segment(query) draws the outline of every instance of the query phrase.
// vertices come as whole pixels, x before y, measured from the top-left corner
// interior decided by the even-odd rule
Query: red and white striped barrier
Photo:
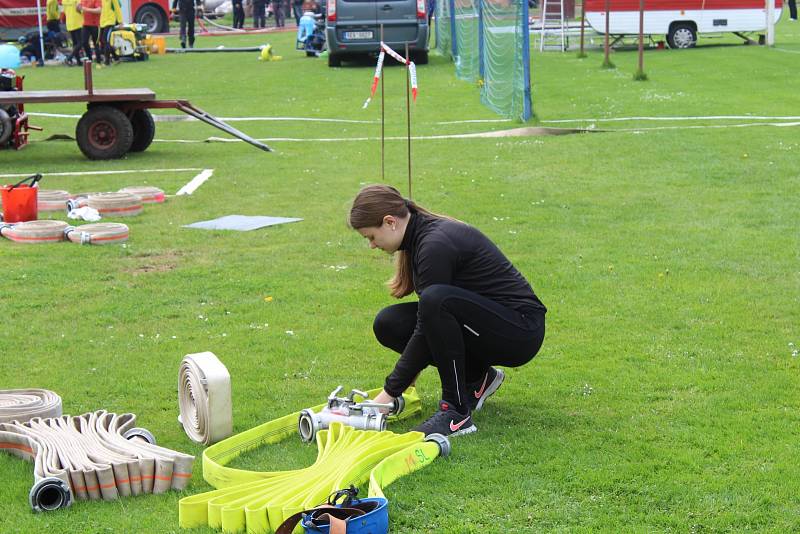
[[[381,51],[379,54],[375,72],[374,75],[370,95],[361,108],[366,109],[375,93],[377,86],[381,76],[385,57],[385,53],[389,55],[399,62],[407,66],[411,81],[411,85],[412,97],[415,103],[418,93],[418,86],[415,63],[405,58],[395,51],[385,43],[381,41]]]

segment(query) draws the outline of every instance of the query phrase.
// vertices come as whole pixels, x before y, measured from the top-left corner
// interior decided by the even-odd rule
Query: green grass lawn
[[[602,52],[532,54],[535,120],[587,119],[563,125],[623,130],[555,137],[426,139],[413,142],[414,196],[418,203],[474,224],[491,237],[526,275],[549,310],[546,343],[534,362],[509,372],[505,385],[475,418],[479,433],[453,439],[453,455],[388,487],[393,532],[787,532],[800,530],[800,471],[798,467],[800,339],[800,129],[796,126],[731,126],[773,120],[607,121],[618,117],[800,116],[800,27],[785,17],[778,27],[777,49],[739,45],[734,38],[702,39],[697,50],[646,52],[647,82],[635,82],[636,51],[614,52],[615,70],[601,70]],[[44,173],[43,188],[82,191],[150,184],[173,194],[198,171],[147,172],[153,169],[214,168],[214,176],[191,197],[174,197],[130,220],[131,239],[125,246],[83,247],[70,244],[26,246],[0,241],[0,318],[0,388],[44,387],[61,394],[66,414],[101,409],[132,413],[168,447],[198,455],[194,478],[186,492],[102,502],[79,502],[67,510],[33,516],[27,504],[33,466],[0,454],[0,532],[177,532],[179,498],[212,489],[201,477],[200,446],[190,442],[176,422],[178,362],[188,353],[214,351],[232,375],[235,432],[319,402],[336,386],[378,388],[396,358],[373,339],[370,323],[376,311],[392,302],[382,284],[392,273],[392,262],[344,225],[349,203],[361,185],[380,181],[380,101],[363,110],[373,74],[372,66],[347,65],[337,70],[293,50],[294,33],[242,37],[199,37],[197,46],[273,44],[282,62],[257,62],[257,53],[170,55],[94,71],[96,87],[150,87],[163,99],[183,98],[220,117],[312,117],[372,121],[368,123],[269,121],[232,123],[254,137],[269,139],[276,153],[266,154],[241,143],[168,143],[161,140],[201,140],[224,134],[197,122],[160,122],[152,148],[115,162],[86,161],[72,141],[46,141],[53,134],[74,135],[76,119],[33,117],[30,122],[46,127],[23,152],[0,151],[0,173]],[[514,122],[441,123],[499,118],[480,105],[478,87],[455,79],[452,64],[436,56],[419,69],[420,97],[412,112],[414,136],[456,134],[518,127]],[[265,471],[297,468],[313,462],[314,449],[292,441],[245,455],[235,465]],[[303,217],[300,222],[245,233],[183,229],[182,224],[233,214]],[[404,70],[386,68],[386,135],[406,136]],[[82,84],[80,68],[25,69],[27,89],[76,88]],[[386,141],[386,181],[405,190],[407,174],[405,141]],[[426,413],[392,428],[404,432],[433,410],[439,395],[437,374],[428,369],[418,381]],[[139,175],[47,176],[57,172],[138,169]],[[28,112],[81,113],[81,105],[30,105]]]

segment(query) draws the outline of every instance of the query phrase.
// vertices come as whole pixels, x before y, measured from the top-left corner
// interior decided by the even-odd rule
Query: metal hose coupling
[[[310,442],[314,440],[318,431],[328,429],[333,422],[339,422],[354,429],[382,431],[386,429],[386,414],[370,412],[352,415],[332,412],[326,409],[320,412],[316,413],[310,409],[306,409],[301,411],[299,418],[298,425],[299,433],[302,441],[306,442]]]
[[[439,446],[440,456],[445,457],[449,456],[451,449],[451,445],[449,439],[445,436],[436,432],[431,434],[427,435],[424,441],[429,442],[435,442]]]
[[[134,427],[125,432],[123,435],[124,438],[130,441],[137,441],[142,442],[153,445],[157,444],[155,436],[148,430],[144,428],[138,427]]]
[[[54,477],[45,477],[36,482],[30,491],[29,496],[29,503],[34,512],[40,512],[51,511],[68,507],[72,504],[72,497],[70,491],[69,485],[61,479]]]

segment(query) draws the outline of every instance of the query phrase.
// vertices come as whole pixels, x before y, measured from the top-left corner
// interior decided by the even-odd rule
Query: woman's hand
[[[384,390],[383,390],[372,400],[377,403],[381,403],[394,404],[395,398],[391,396]],[[392,411],[389,409],[381,408],[379,412],[386,414]]]

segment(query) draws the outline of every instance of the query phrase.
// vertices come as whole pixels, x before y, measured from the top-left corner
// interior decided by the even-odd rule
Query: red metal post
[[[93,90],[92,71],[91,69],[92,65],[91,61],[88,60],[83,63],[84,76],[85,88],[89,95],[93,95]]]

